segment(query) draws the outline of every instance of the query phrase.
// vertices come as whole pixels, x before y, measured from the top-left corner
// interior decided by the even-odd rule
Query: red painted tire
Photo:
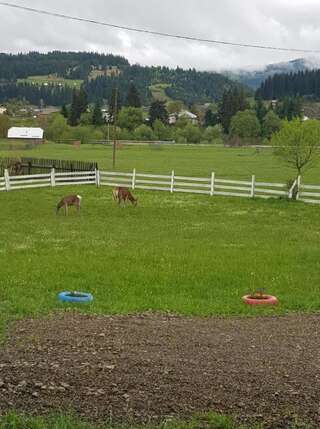
[[[274,296],[269,295],[265,295],[265,298],[263,299],[258,299],[250,297],[250,295],[247,295],[242,298],[244,302],[245,303],[249,305],[274,305],[278,304],[278,301],[276,297]]]

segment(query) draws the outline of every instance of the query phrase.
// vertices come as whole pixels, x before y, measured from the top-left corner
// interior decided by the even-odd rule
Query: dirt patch
[[[0,350],[0,412],[4,413],[9,409],[44,414],[55,409],[73,410],[78,414],[91,420],[140,421],[159,420],[169,416],[187,417],[197,412],[213,410],[237,416],[241,420],[268,421],[267,427],[280,427],[294,415],[319,427],[320,423],[319,393],[320,385],[320,315],[295,315],[280,317],[208,319],[155,315],[100,317],[67,312],[57,315],[45,320],[30,320],[19,322],[10,330],[8,343]]]

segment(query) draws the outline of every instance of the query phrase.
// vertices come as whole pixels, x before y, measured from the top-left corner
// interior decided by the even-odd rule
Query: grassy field
[[[54,416],[47,418],[28,417],[20,416],[13,413],[0,419],[0,429],[130,429],[198,429],[202,428],[209,429],[263,429],[260,425],[249,426],[236,424],[232,419],[220,415],[210,414],[203,416],[196,417],[189,422],[183,421],[168,420],[164,423],[156,426],[152,425],[153,426],[136,426],[135,424],[122,426],[110,424],[96,426],[80,421],[74,417],[58,416]],[[312,429],[308,426],[291,426],[287,429]]]
[[[39,76],[30,76],[25,79],[18,79],[18,83],[25,83],[38,85],[42,85],[46,83],[53,85],[58,85],[81,88],[80,87],[83,82],[82,80],[65,79],[60,77],[58,77],[55,75],[41,75]]]
[[[255,148],[229,148],[210,146],[158,146],[154,147],[146,146],[125,146],[118,149],[116,167],[117,171],[130,171],[134,168],[141,172],[169,174],[174,169],[177,174],[204,177],[209,177],[214,170],[218,177],[241,179],[250,179],[252,174],[256,175],[257,180],[270,181],[280,181],[284,182],[295,176],[295,171],[291,169],[283,162],[274,156],[271,148],[260,149],[259,153]],[[0,156],[26,156],[44,158],[69,159],[91,161],[97,161],[101,169],[112,169],[112,146],[84,145],[79,148],[73,146],[49,143],[26,150],[24,143],[10,142],[10,151],[7,140],[0,140]],[[320,176],[319,165],[307,171],[303,178],[306,183],[315,184],[320,184]]]
[[[165,93],[165,89],[171,86],[170,84],[153,84],[155,85],[151,85],[149,88],[152,94],[152,97],[156,100],[167,102],[172,101],[172,99]]]
[[[250,316],[264,314],[275,315],[293,311],[320,311],[319,284],[320,252],[319,247],[320,225],[319,207],[281,200],[268,201],[136,191],[139,202],[138,207],[119,207],[112,202],[110,189],[91,186],[75,187],[29,190],[0,193],[0,259],[0,333],[4,333],[6,324],[12,320],[30,316],[43,317],[49,312],[67,308],[55,298],[61,290],[81,290],[93,293],[94,301],[78,310],[96,314],[129,313],[148,311],[165,311],[189,315]],[[123,147],[118,152],[117,170],[128,171],[135,167],[144,172],[166,173],[174,168],[178,174],[206,176],[213,170],[221,177],[246,178],[255,173],[260,180],[284,181],[294,174],[274,157],[269,148],[258,153],[253,149],[232,149],[188,146],[168,147],[158,150],[143,146]],[[17,141],[9,152],[0,141],[0,156],[32,156],[67,159],[97,160],[102,168],[111,168],[111,148],[89,145],[78,149],[71,146],[48,144],[27,150]],[[22,417],[13,414],[0,419],[0,429],[40,429],[44,428],[67,429],[94,429],[89,425],[64,417],[49,419]],[[196,419],[189,423],[172,422],[161,425],[156,429],[194,429],[200,427],[215,429],[240,429],[228,418],[211,416],[208,424]],[[280,306],[269,308],[250,308],[242,303],[241,296],[259,287],[279,298]],[[71,209],[68,217],[54,215],[54,206],[62,196],[75,191],[83,196],[82,214],[78,217]],[[320,183],[319,169],[314,168],[304,177],[308,183]]]
[[[57,292],[64,290],[85,290],[94,294],[95,302],[84,310],[96,313],[125,313],[155,310],[198,315],[235,315],[276,314],[291,311],[316,311],[320,309],[320,297],[318,291],[320,218],[318,207],[283,201],[263,201],[205,197],[147,192],[135,192],[140,201],[138,207],[120,208],[112,202],[110,188],[84,187],[41,189],[0,193],[0,238],[1,242],[0,319],[3,325],[10,319],[42,314],[54,309],[65,308],[56,299]],[[260,310],[250,308],[241,303],[241,296],[257,288],[262,288],[280,298],[280,305],[276,308]],[[83,208],[80,216],[73,214],[66,218],[54,215],[54,207],[61,195],[78,191],[83,197]]]

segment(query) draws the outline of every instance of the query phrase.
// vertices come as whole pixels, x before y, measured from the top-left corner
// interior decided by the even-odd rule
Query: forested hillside
[[[267,100],[274,99],[279,99],[290,96],[306,96],[318,99],[320,98],[320,70],[313,70],[309,71],[301,71],[296,73],[282,74],[277,74],[265,80],[257,91],[257,95]]]
[[[127,93],[130,83],[134,83],[139,92],[143,104],[149,104],[152,100],[151,85],[160,84],[167,84],[165,91],[166,95],[173,99],[180,100],[186,104],[201,103],[216,101],[220,99],[225,89],[238,85],[219,73],[199,72],[193,69],[185,70],[180,68],[172,69],[165,67],[145,67],[138,65],[131,65],[124,57],[109,55],[102,55],[94,53],[55,52],[46,54],[34,53],[16,55],[0,54],[0,103],[11,98],[25,99],[34,104],[39,104],[41,100],[46,104],[59,105],[70,102],[72,93],[71,85],[59,83],[59,87],[52,82],[49,75],[54,75],[68,80],[75,79],[82,79],[90,102],[103,99],[110,100],[112,89],[117,87],[121,98]],[[48,76],[48,82],[18,82],[17,79],[23,79],[34,75],[43,76]],[[110,75],[106,72],[115,66],[117,70],[116,75]],[[95,79],[91,78],[93,69],[95,73]]]

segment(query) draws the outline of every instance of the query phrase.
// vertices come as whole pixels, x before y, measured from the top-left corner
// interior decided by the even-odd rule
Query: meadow
[[[25,83],[37,85],[45,85],[43,84],[58,85],[67,86],[73,88],[73,87],[80,88],[80,87],[83,82],[82,80],[67,79],[59,77],[55,75],[42,75],[38,76],[30,76],[24,79],[18,79],[18,83]]]
[[[295,170],[291,168],[283,161],[275,157],[271,148],[265,148],[257,150],[253,148],[227,148],[219,146],[202,146],[188,145],[184,146],[164,145],[158,145],[152,146],[146,145],[120,146],[117,150],[116,171],[131,172],[134,167],[140,172],[162,174],[171,174],[172,169],[178,175],[209,177],[213,171],[221,178],[251,180],[251,176],[255,173],[257,181],[281,181],[285,183],[291,178],[295,177]],[[18,156],[93,161],[97,161],[100,169],[107,170],[112,170],[112,146],[93,144],[83,145],[79,148],[71,145],[48,143],[32,147],[17,141],[0,140],[0,157],[14,157]],[[310,184],[320,184],[320,173],[319,164],[308,170],[303,176],[303,182]]]
[[[317,312],[320,308],[318,279],[320,254],[319,247],[320,226],[319,207],[285,200],[264,200],[185,195],[143,191],[134,191],[139,206],[118,207],[112,200],[110,187],[75,186],[71,187],[0,192],[0,331],[3,336],[8,322],[32,316],[45,317],[48,313],[71,307],[57,301],[57,294],[64,290],[78,290],[91,292],[94,296],[93,303],[76,307],[80,311],[96,314],[123,314],[153,311],[205,316],[236,316],[278,315],[290,312]],[[258,180],[285,181],[295,173],[273,156],[271,148],[258,152],[253,148],[231,148],[185,146],[153,148],[146,146],[121,147],[117,152],[117,171],[131,171],[135,166],[140,172],[166,173],[174,169],[177,174],[207,177],[213,170],[221,177],[244,179],[256,173]],[[112,149],[106,146],[88,145],[77,148],[70,145],[47,144],[28,149],[19,142],[13,142],[10,150],[0,141],[0,156],[21,156],[98,161],[101,168],[111,170]],[[66,417],[57,417],[50,419],[22,417],[13,414],[0,419],[0,428],[70,428],[81,427],[82,423]],[[188,423],[170,422],[158,427],[171,429],[206,427],[214,429],[236,429],[239,425],[224,417],[211,416],[209,422],[197,419]],[[279,306],[267,308],[251,308],[242,303],[241,296],[256,289],[263,289],[279,298]],[[83,206],[79,217],[71,208],[69,216],[55,215],[55,205],[62,196],[69,193],[78,193],[83,196]],[[307,183],[320,183],[319,170],[315,167],[304,176]],[[83,422],[83,428],[93,428]]]

